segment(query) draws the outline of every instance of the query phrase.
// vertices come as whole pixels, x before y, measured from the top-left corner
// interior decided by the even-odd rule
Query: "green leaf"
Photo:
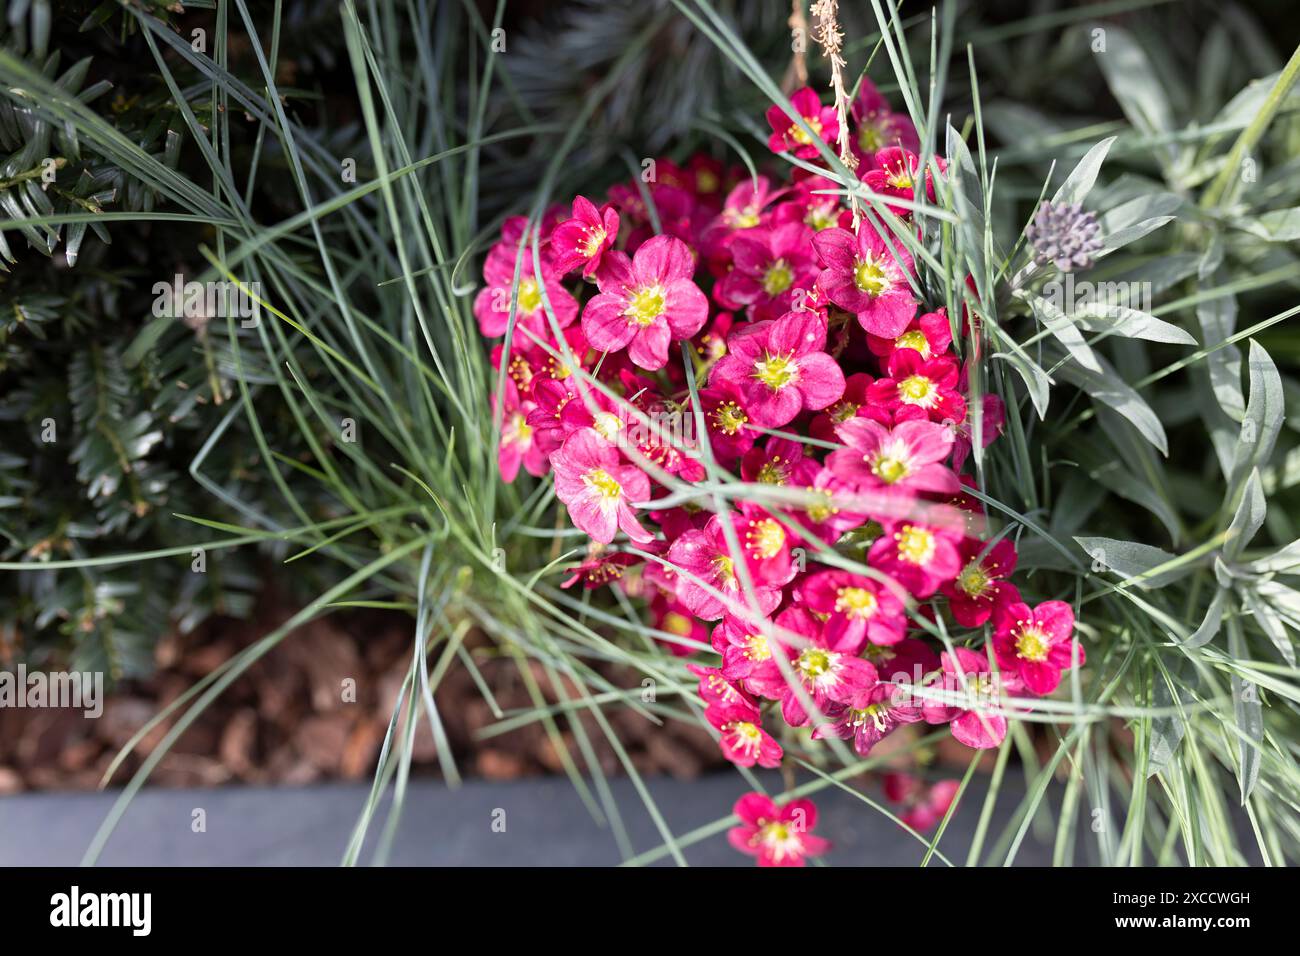
[[[1223,588],[1218,588],[1201,623],[1195,632],[1181,643],[1183,647],[1192,648],[1198,648],[1207,644],[1216,637],[1220,630],[1225,606],[1229,592]]]
[[[1109,25],[1106,29],[1107,45],[1105,51],[1097,54],[1096,60],[1109,86],[1125,115],[1138,131],[1150,138],[1172,130],[1172,111],[1166,94],[1143,48],[1127,30]]]
[[[1231,677],[1234,712],[1238,729],[1242,736],[1238,738],[1238,751],[1239,761],[1238,776],[1243,806],[1249,797],[1257,781],[1260,769],[1263,732],[1262,710],[1256,686],[1245,681],[1234,672]],[[1229,623],[1229,653],[1237,660],[1249,660],[1239,623]]]
[[[1260,582],[1252,588],[1241,588],[1242,599],[1257,625],[1278,651],[1285,662],[1293,668],[1297,662],[1295,650],[1279,609],[1285,610],[1289,604],[1293,613],[1300,610],[1300,594],[1277,582]]]
[[[1243,494],[1228,530],[1223,549],[1224,558],[1229,561],[1236,561],[1262,525],[1265,519],[1267,508],[1258,469],[1254,469],[1248,477]]]
[[[992,357],[1008,363],[1019,375],[1023,381],[1032,402],[1040,418],[1045,418],[1049,402],[1051,381],[1042,368],[1025,354],[1019,346],[1015,345],[1014,351],[994,353]]]
[[[1196,345],[1197,341],[1188,331],[1162,320],[1149,313],[1128,307],[1098,304],[1077,309],[1072,314],[1076,321],[1090,331],[1106,333],[1123,337],[1171,344]]]
[[[1241,351],[1234,345],[1215,349],[1235,331],[1237,309],[1236,296],[1226,295],[1201,301],[1197,304],[1196,313],[1205,349],[1214,349],[1206,355],[1205,366],[1213,393],[1224,413],[1239,422],[1245,412],[1245,398],[1241,386]],[[1222,285],[1228,280],[1221,270],[1215,273],[1214,285]],[[1214,286],[1203,279],[1198,285],[1198,292],[1209,292]]]
[[[1082,203],[1095,184],[1102,164],[1117,137],[1109,137],[1092,146],[1067,177],[1052,198],[1052,204],[1063,204]]]
[[[1251,562],[1248,566],[1251,570],[1261,574],[1270,572],[1292,574],[1300,574],[1300,539],[1269,555]]]
[[[1238,224],[1238,228],[1271,242],[1289,242],[1300,240],[1300,206],[1265,213],[1252,220],[1245,220]]]
[[[1179,560],[1177,556],[1156,547],[1131,541],[1124,541],[1103,537],[1075,537],[1074,539],[1092,559],[1096,570],[1115,573],[1124,579],[1121,584],[1133,584],[1142,589],[1157,589],[1186,575],[1191,569],[1186,566],[1177,567],[1151,574],[1152,570]]]
[[[1233,475],[1229,485],[1233,492],[1244,484],[1252,469],[1263,466],[1270,456],[1285,417],[1285,405],[1281,379],[1275,364],[1265,349],[1252,339],[1250,345],[1248,361],[1250,393],[1234,455]]]
[[[1172,762],[1185,733],[1185,726],[1182,716],[1176,712],[1154,716],[1151,720],[1150,741],[1148,752],[1148,777],[1156,775],[1166,770]],[[1153,677],[1153,707],[1164,710],[1174,706],[1177,692],[1179,702],[1183,696],[1174,689],[1180,684],[1180,668],[1174,668],[1167,678],[1158,673]]]
[[[1064,364],[1057,370],[1061,378],[1077,386],[1093,401],[1109,406],[1134,425],[1141,434],[1164,455],[1168,454],[1167,439],[1160,420],[1145,400],[1119,377],[1118,373],[1102,356],[1096,356],[1101,372],[1094,372],[1078,365]]]
[[[1047,298],[1036,295],[1025,295],[1034,314],[1079,364],[1085,368],[1097,373],[1101,373],[1101,366],[1088,345],[1079,329],[1068,315]]]

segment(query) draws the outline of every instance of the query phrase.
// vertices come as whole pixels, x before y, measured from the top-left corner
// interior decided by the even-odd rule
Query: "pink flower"
[[[652,627],[675,637],[687,639],[698,644],[707,643],[709,638],[708,627],[692,615],[671,593],[656,589],[649,606]],[[695,645],[657,636],[654,638],[675,656],[684,657],[695,653],[698,649]]]
[[[819,156],[818,139],[833,143],[838,135],[839,127],[835,106],[823,106],[817,93],[807,86],[794,92],[790,97],[791,105],[814,135],[813,138],[779,106],[774,105],[767,110],[766,117],[773,131],[769,139],[769,148],[776,152],[788,151],[800,159],[810,159]]]
[[[697,368],[707,369],[726,354],[726,338],[735,323],[733,312],[724,311],[716,314],[712,320],[702,332],[695,337],[694,342],[696,352],[699,357]]]
[[[1015,547],[1009,539],[999,540],[983,555],[987,543],[977,538],[965,538],[958,547],[964,565],[954,580],[941,586],[942,593],[949,598],[949,607],[957,624],[966,627],[979,627],[986,623],[993,614],[995,602],[1012,603],[1019,601],[1019,592],[1006,579],[1014,570],[1017,559]]]
[[[728,840],[734,848],[744,854],[757,857],[758,866],[804,866],[806,857],[818,856],[831,849],[828,841],[812,834],[818,816],[813,801],[806,799],[793,800],[780,807],[770,799],[758,793],[749,793],[739,799],[732,810],[741,819],[741,825],[728,831]]]
[[[868,160],[873,158],[877,151],[889,146],[899,146],[916,153],[920,147],[919,138],[913,125],[905,115],[893,112],[888,101],[876,88],[869,79],[862,78],[858,96],[852,106],[851,115],[856,124],[856,134],[851,141],[854,151],[861,159]]]
[[[836,737],[843,739],[853,739],[855,751],[862,756],[868,755],[873,746],[899,726],[922,720],[921,708],[908,690],[888,683],[880,683],[857,697],[851,704],[836,707],[831,715],[834,719],[817,727],[812,734],[813,739]]]
[[[902,421],[890,429],[868,418],[855,417],[838,426],[835,431],[847,447],[833,452],[827,457],[826,464],[837,476],[864,491],[903,493],[954,493],[961,485],[953,471],[942,464],[952,450],[954,439],[951,429],[929,421]]]
[[[986,447],[994,441],[1001,432],[1005,423],[1005,404],[999,395],[987,392],[982,398],[981,447]],[[969,419],[958,426],[956,432],[956,439],[953,455],[953,467],[959,470],[972,449],[971,434],[975,423]],[[963,383],[959,380],[959,388],[963,387]]]
[[[926,675],[941,668],[939,656],[923,641],[913,638],[905,638],[896,644],[886,645],[867,644],[864,656],[874,664],[881,680],[891,682],[897,685],[920,685]]]
[[[845,532],[861,526],[866,522],[868,516],[853,509],[854,492],[851,486],[837,477],[828,469],[809,459],[803,459],[795,469],[794,484],[812,497],[812,501],[804,510],[791,513],[799,525],[831,545]]]
[[[701,238],[702,251],[711,264],[730,264],[730,247],[736,237],[744,231],[761,225],[767,206],[781,194],[782,190],[773,190],[767,177],[759,176],[755,178],[746,177],[728,193],[722,210],[703,232]]]
[[[516,326],[539,336],[549,336],[549,326],[543,301],[543,290],[560,328],[568,326],[577,317],[578,303],[561,285],[559,277],[543,255],[541,273],[535,271],[530,247],[525,249],[519,265],[519,281],[517,290],[513,297],[516,252],[499,245],[490,251],[485,261],[483,272],[486,285],[476,296],[473,309],[483,335],[490,338],[506,334],[512,303],[516,306]]]
[[[773,223],[801,222],[814,232],[837,226],[843,209],[839,197],[830,192],[840,188],[838,183],[825,177],[796,168],[793,172],[795,182],[794,195],[791,201],[781,203],[773,209]]]
[[[964,700],[958,705],[927,700],[923,703],[922,711],[926,721],[933,724],[949,723],[952,736],[964,745],[977,749],[989,749],[999,746],[1005,737],[1007,728],[1006,710],[1003,705],[1002,687],[1013,692],[1019,686],[1017,681],[1007,679],[1005,675],[993,675],[988,661],[984,655],[963,647],[956,647],[954,656],[946,652],[941,655],[942,673],[939,680],[929,685],[950,695],[963,695]]]
[[[753,706],[755,702],[753,697],[739,688],[736,684],[724,678],[720,670],[688,662],[687,669],[699,677],[698,694],[707,705],[728,705],[741,704]]]
[[[728,337],[728,354],[714,365],[709,384],[720,387],[727,383],[740,391],[744,408],[752,423],[769,428],[784,426],[804,410],[817,410],[827,407],[843,394],[845,382],[843,374],[835,360],[825,352],[826,327],[814,313],[791,312],[774,321],[754,323]]]
[[[734,764],[745,767],[759,766],[771,769],[780,766],[784,750],[777,741],[762,728],[759,710],[746,704],[710,704],[705,711],[705,719],[722,734],[719,741],[723,755]]]
[[[749,416],[741,404],[742,398],[739,389],[732,385],[720,383],[717,387],[711,386],[699,392],[702,412],[712,451],[719,464],[729,467],[736,459],[742,457],[753,445],[758,434],[751,425]]]
[[[932,828],[947,814],[960,788],[960,781],[955,779],[941,780],[926,788],[920,779],[906,773],[892,773],[884,775],[883,788],[887,800],[893,803],[903,803],[907,809],[899,816],[902,822],[918,832],[923,832]]]
[[[580,564],[572,568],[570,577],[561,584],[561,588],[568,589],[582,581],[584,589],[592,590],[620,580],[628,567],[641,563],[644,559],[639,556],[623,552],[612,552],[595,542],[589,550],[588,557]]]
[[[894,411],[896,419],[901,415],[905,417],[928,418],[933,421],[960,424],[966,419],[966,401],[956,390],[959,374],[957,362],[951,357],[943,356],[925,360],[914,350],[909,348],[896,350],[890,358],[888,365],[889,377],[878,379],[868,391],[868,399],[882,407]]]
[[[591,276],[600,265],[605,251],[613,246],[619,227],[619,214],[609,202],[600,209],[583,196],[576,196],[572,205],[572,218],[560,223],[551,231],[550,238],[554,268],[561,276],[581,266],[583,277]]]
[[[711,636],[712,645],[722,656],[723,662],[721,672],[728,680],[741,680],[749,676],[757,665],[771,658],[772,650],[765,630],[771,623],[765,620],[749,624],[749,616],[728,613],[714,629]]]
[[[653,372],[666,364],[670,341],[691,337],[703,327],[708,315],[708,300],[691,279],[694,263],[690,248],[681,240],[668,236],[656,236],[643,244],[632,259],[615,250],[608,251],[596,276],[600,292],[587,303],[582,316],[582,328],[589,344],[600,351],[613,352],[627,347],[633,364]]]
[[[867,641],[879,645],[895,644],[903,639],[907,625],[903,604],[890,588],[868,577],[838,570],[827,570],[811,574],[798,585],[798,597],[813,611],[826,616],[825,631],[827,640],[834,645],[860,649]]]
[[[796,442],[772,436],[763,447],[756,446],[744,455],[741,464],[741,477],[747,482],[782,486],[790,484],[798,466],[804,459],[803,447]]]
[[[620,528],[635,542],[647,543],[654,537],[638,523],[629,501],[647,501],[650,496],[650,481],[641,469],[624,463],[615,447],[607,442],[593,429],[581,429],[568,437],[561,448],[551,454],[550,459],[554,471],[556,494],[566,504],[574,524],[598,542],[609,544]]]
[[[534,408],[528,413],[527,422],[535,431],[538,443],[548,454],[556,449],[573,433],[584,428],[593,428],[606,442],[617,443],[622,435],[630,412],[625,403],[620,405],[577,378],[570,377],[563,379],[538,378],[533,384]]]
[[[498,450],[498,463],[502,479],[507,483],[515,481],[521,465],[533,476],[545,475],[547,468],[547,456],[536,440],[533,428],[528,423],[528,416],[535,406],[532,401],[520,398],[519,391],[513,380],[507,376],[502,394],[501,408],[502,412],[501,435]]]
[[[1060,683],[1062,671],[1084,664],[1085,656],[1083,646],[1073,639],[1074,614],[1070,604],[1054,600],[1041,603],[1031,610],[1025,603],[1012,603],[1000,608],[996,616],[993,643],[995,655],[1002,670],[1019,676],[1030,691],[1040,696],[1052,693]]]
[[[820,621],[804,608],[789,608],[776,617],[775,651],[788,659],[791,677],[823,715],[831,703],[847,703],[876,684],[877,674],[872,663],[856,656],[851,641],[843,638],[835,644],[828,641]],[[748,687],[761,696],[781,702],[782,715],[791,726],[801,726],[808,722],[809,716],[800,694],[787,680],[775,658],[756,665],[748,680]],[[789,635],[783,639],[782,629]]]
[[[536,380],[543,379],[568,380],[577,368],[590,370],[594,363],[594,357],[600,354],[589,349],[579,325],[572,325],[562,330],[563,343],[557,341],[548,329],[543,335],[537,336],[525,329],[519,330],[522,334],[513,340],[507,358],[503,343],[493,349],[492,360],[494,369],[500,369],[503,357],[506,361],[507,373],[516,383],[523,394],[528,394]]]
[[[951,328],[945,308],[941,307],[934,312],[923,314],[912,320],[901,334],[892,339],[868,335],[868,346],[873,354],[886,359],[899,349],[908,348],[917,351],[925,361],[947,351],[952,342]]]
[[[811,436],[822,441],[838,442],[835,427],[858,416],[869,417],[887,426],[892,425],[892,415],[869,404],[867,393],[875,379],[869,374],[860,372],[847,375],[845,391],[841,399],[813,418],[810,428]]]
[[[744,305],[755,307],[755,318],[773,318],[789,311],[796,290],[806,290],[817,278],[818,270],[813,260],[810,231],[801,222],[771,227],[760,227],[748,230],[736,236],[731,245],[733,268],[719,283],[714,295],[733,306]]]
[[[727,611],[741,613],[749,607],[749,597],[763,614],[771,613],[780,602],[782,581],[774,585],[765,583],[766,562],[781,563],[786,541],[785,531],[774,519],[760,528],[746,527],[750,519],[733,514],[725,516],[712,515],[703,529],[686,531],[671,544],[667,559],[677,568],[676,591],[679,600],[695,614],[706,620],[718,620]],[[747,595],[742,593],[742,581],[736,567],[737,558],[744,562],[754,588]],[[733,555],[726,538],[723,521],[731,522],[741,554]],[[789,568],[789,554],[785,549],[783,564]],[[779,579],[775,566],[770,572]]]
[[[914,184],[919,168],[919,158],[915,153],[894,146],[879,150],[874,156],[873,168],[864,171],[861,178],[868,188],[878,195],[897,197],[909,201],[914,199]],[[927,198],[933,203],[935,196],[932,173],[928,168],[925,172]],[[904,216],[910,215],[911,210],[890,204],[889,208],[895,215]],[[942,172],[946,165],[940,157],[934,157]]]
[[[856,315],[863,330],[875,336],[893,338],[902,334],[916,313],[917,303],[909,285],[908,276],[913,270],[913,260],[909,253],[884,239],[871,218],[863,218],[856,235],[842,228],[827,229],[814,235],[813,244],[824,266],[817,283],[831,302]]]
[[[871,546],[868,555],[869,564],[878,570],[895,578],[901,585],[918,598],[927,598],[934,594],[942,583],[955,577],[961,568],[961,561],[957,547],[961,537],[958,531],[946,527],[930,526],[904,520],[888,522],[883,533]]]

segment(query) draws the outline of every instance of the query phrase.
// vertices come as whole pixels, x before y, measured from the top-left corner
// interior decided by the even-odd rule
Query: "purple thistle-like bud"
[[[1026,236],[1035,253],[1034,260],[1040,264],[1053,263],[1063,272],[1088,268],[1102,247],[1099,224],[1093,212],[1083,210],[1079,203],[1057,205],[1045,200],[1026,232]]]

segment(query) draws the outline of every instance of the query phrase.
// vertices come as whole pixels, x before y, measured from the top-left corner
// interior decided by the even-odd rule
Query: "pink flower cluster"
[[[502,477],[553,474],[555,493],[593,545],[564,586],[617,586],[646,601],[654,625],[672,652],[691,657],[707,719],[726,757],[740,766],[779,767],[784,757],[779,726],[811,727],[813,739],[843,738],[862,756],[905,723],[945,724],[968,747],[996,747],[1006,735],[1007,696],[1051,694],[1066,669],[1083,663],[1070,605],[1055,600],[1030,608],[1010,580],[1018,558],[1011,540],[974,535],[974,479],[961,473],[972,446],[965,368],[953,345],[968,321],[927,300],[913,256],[883,220],[870,212],[856,223],[831,180],[799,168],[786,183],[744,175],[704,155],[681,165],[659,158],[644,182],[615,185],[600,205],[582,196],[546,215],[535,234],[525,219],[508,220],[488,256],[474,310],[484,337],[508,336],[492,355],[505,387],[495,396]],[[876,195],[911,201],[920,166],[912,126],[866,81],[852,115],[859,176]],[[797,865],[826,846],[810,833],[816,812],[806,800],[783,805],[753,793],[737,803],[733,845],[768,865]],[[838,131],[835,111],[806,88],[792,97],[804,126],[773,107],[771,148],[814,162],[821,152],[808,131],[832,144]],[[711,469],[792,494],[735,499],[721,512],[681,491],[706,480]],[[854,540],[871,574],[851,573],[819,560],[829,548]],[[1005,412],[996,396],[984,396],[980,440],[985,446],[999,434]],[[923,824],[952,793],[908,793],[909,815]],[[943,652],[918,621],[944,614],[955,652]],[[890,212],[908,224],[912,211],[889,204]],[[926,192],[933,201],[936,184],[926,169]]]

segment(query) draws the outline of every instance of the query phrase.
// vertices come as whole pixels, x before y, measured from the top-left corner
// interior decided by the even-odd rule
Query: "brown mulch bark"
[[[410,617],[395,613],[361,612],[319,619],[294,631],[230,685],[178,739],[150,777],[154,785],[177,787],[228,784],[303,784],[329,779],[365,779],[373,773],[393,709],[412,658],[413,626]],[[293,613],[268,598],[251,621],[212,620],[188,636],[169,635],[158,645],[155,673],[148,680],[124,682],[111,691],[100,719],[86,719],[80,711],[0,708],[0,794],[39,789],[88,789],[96,787],[119,750],[155,715],[223,662],[246,649]],[[461,775],[504,779],[563,772],[562,755],[539,722],[482,740],[475,735],[498,720],[465,666],[454,660],[435,695],[452,756]],[[689,777],[724,763],[715,744],[704,730],[675,722],[659,727],[625,707],[604,710],[637,772]],[[548,703],[560,699],[542,667],[502,657],[488,641],[469,638],[466,643],[499,707],[507,714],[534,706],[518,666],[530,666],[533,679]],[[411,763],[417,773],[438,774],[439,760],[434,738],[421,711]],[[579,719],[603,772],[620,774],[621,764],[594,718],[585,712]],[[169,731],[176,716],[150,731],[114,775],[113,783],[122,785]],[[561,718],[556,723],[573,761],[586,771],[571,725]],[[640,675],[611,668],[603,673],[617,686],[640,687]],[[344,694],[347,680],[355,681],[355,695]]]

